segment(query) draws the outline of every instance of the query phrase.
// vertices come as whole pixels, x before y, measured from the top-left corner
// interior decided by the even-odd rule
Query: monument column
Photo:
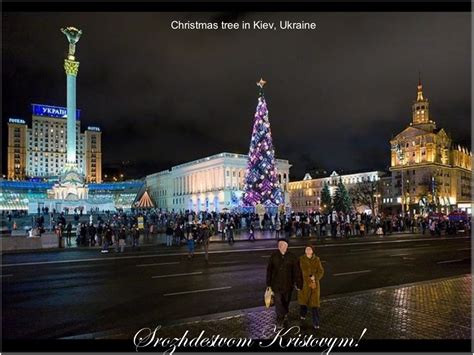
[[[79,62],[75,60],[75,46],[83,32],[74,27],[61,28],[61,32],[65,34],[69,43],[69,50],[67,58],[64,61],[64,67],[67,78],[67,158],[67,165],[71,166],[72,165],[77,168],[76,145],[77,138],[76,131],[76,79],[78,72]]]
[[[77,164],[76,153],[76,142],[77,138],[76,129],[76,79],[78,71],[79,62],[65,59],[64,63],[64,67],[67,77],[67,163],[73,164]]]

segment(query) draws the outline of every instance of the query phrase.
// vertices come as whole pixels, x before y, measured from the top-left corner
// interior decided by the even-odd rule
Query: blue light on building
[[[54,106],[38,104],[32,104],[32,114],[35,116],[40,116],[56,118],[66,118],[67,116],[67,108],[63,107]],[[76,120],[80,120],[80,109],[76,109]]]

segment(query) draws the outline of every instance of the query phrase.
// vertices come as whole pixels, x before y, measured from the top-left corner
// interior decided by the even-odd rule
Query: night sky
[[[31,103],[66,106],[66,80],[62,62],[69,48],[60,27],[74,26],[84,31],[76,49],[76,58],[80,63],[77,85],[77,107],[81,109],[82,129],[96,124],[103,129],[103,165],[105,169],[126,162],[125,170],[128,177],[139,177],[185,162],[225,151],[247,154],[258,93],[256,82],[261,76],[268,82],[265,89],[276,157],[290,160],[292,180],[302,177],[311,168],[352,171],[385,170],[389,166],[390,138],[405,128],[411,120],[411,103],[415,99],[419,70],[421,72],[425,95],[430,101],[431,114],[438,126],[445,128],[455,141],[470,146],[471,91],[470,13],[327,13],[307,14],[285,13],[247,13],[239,15],[188,13],[3,13],[3,83],[2,156],[6,158],[6,124],[8,117],[24,118],[31,124]],[[311,31],[187,31],[170,30],[171,20],[210,22],[223,20],[264,20],[277,22],[281,20],[314,21],[319,28]],[[5,158],[1,169],[6,170]]]

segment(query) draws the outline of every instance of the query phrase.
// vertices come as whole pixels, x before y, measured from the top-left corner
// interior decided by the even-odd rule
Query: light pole
[[[379,212],[379,199],[381,196],[381,194],[380,193],[376,193],[374,194],[375,202],[374,211],[377,216]]]

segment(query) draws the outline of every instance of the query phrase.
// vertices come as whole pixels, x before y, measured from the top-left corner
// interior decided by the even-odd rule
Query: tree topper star
[[[262,89],[263,87],[266,83],[266,82],[262,77],[258,83],[257,81],[257,86],[261,87]]]

